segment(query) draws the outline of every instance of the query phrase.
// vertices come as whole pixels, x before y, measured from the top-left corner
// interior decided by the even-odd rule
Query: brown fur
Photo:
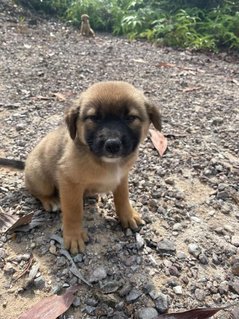
[[[157,130],[161,130],[161,119],[158,109],[138,90],[127,82],[103,82],[95,84],[85,91],[65,115],[66,126],[61,126],[43,138],[28,156],[25,167],[25,183],[30,192],[40,200],[47,211],[56,211],[60,200],[60,204],[63,215],[63,234],[65,247],[73,253],[84,250],[88,238],[82,224],[83,214],[83,198],[85,194],[99,193],[112,191],[117,215],[123,227],[129,227],[135,230],[143,222],[138,214],[131,206],[129,202],[128,185],[128,174],[137,157],[138,149],[126,157],[121,158],[119,162],[113,163],[104,162],[90,151],[85,139],[85,132],[94,126],[91,121],[83,120],[85,115],[93,115],[99,107],[104,114],[114,113],[119,115],[123,113],[126,106],[130,107],[130,114],[140,115],[141,121],[137,119],[130,125],[133,130],[140,130],[140,137],[141,143],[146,136],[151,121]]]
[[[84,13],[81,17],[81,24],[80,31],[80,35],[90,37],[90,36],[95,37],[95,34],[93,30],[90,26],[89,20],[89,16],[85,14]]]

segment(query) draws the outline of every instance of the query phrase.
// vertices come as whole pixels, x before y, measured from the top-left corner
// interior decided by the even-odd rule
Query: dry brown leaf
[[[74,298],[74,293],[78,290],[80,286],[78,286],[80,285],[68,288],[64,294],[59,296],[58,295],[54,295],[49,297],[47,297],[37,303],[31,308],[24,313],[19,316],[18,319],[55,319],[66,311],[71,305],[75,297]]]
[[[178,313],[174,313],[161,315],[156,318],[157,319],[206,319],[211,317],[219,311],[225,308],[222,307],[220,308],[204,308],[194,309],[189,311]]]
[[[32,220],[34,213],[30,213],[30,214],[25,215],[19,218],[8,228],[7,229],[5,232],[11,232],[15,230],[17,228],[21,226],[30,224]]]
[[[17,227],[22,226],[28,224],[32,221],[33,213],[23,216],[19,218],[19,216],[11,215],[7,214],[3,212],[0,212],[0,232],[9,232],[15,230]]]
[[[167,142],[167,138],[160,132],[159,131],[150,129],[149,131],[150,135],[150,138],[154,146],[159,153],[161,157],[162,157],[166,150],[168,145]]]

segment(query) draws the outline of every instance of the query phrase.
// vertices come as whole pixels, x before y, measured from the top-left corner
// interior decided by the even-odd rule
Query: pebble
[[[208,260],[207,256],[203,253],[201,253],[198,257],[198,258],[200,262],[200,263],[205,265],[208,264]]]
[[[143,248],[145,244],[143,237],[138,233],[136,233],[136,241],[137,249],[139,249],[139,250]]]
[[[228,293],[229,287],[229,285],[227,281],[222,281],[219,285],[218,289],[220,294],[222,295]]]
[[[35,287],[38,289],[43,289],[45,286],[45,281],[43,277],[42,276],[38,276],[40,277],[35,278],[33,282]]]
[[[181,286],[176,286],[172,288],[174,289],[172,290],[176,293],[174,294],[181,295],[182,295],[183,291]]]
[[[85,312],[89,315],[94,315],[94,314],[96,310],[96,308],[91,306],[86,306],[84,309]]]
[[[80,297],[76,296],[74,299],[73,304],[74,307],[78,307],[82,304],[81,303]]]
[[[232,264],[231,269],[232,269],[232,273],[236,276],[239,276],[239,260],[235,260]]]
[[[98,282],[106,278],[107,277],[107,273],[104,267],[103,266],[99,266],[101,267],[96,268],[90,276],[90,279],[89,280],[91,283]]]
[[[175,223],[173,226],[173,231],[181,231],[182,229],[182,224],[180,223]]]
[[[4,273],[7,275],[11,275],[15,273],[16,271],[14,267],[13,267],[11,263],[6,263],[5,267],[4,268]]]
[[[3,259],[6,257],[6,253],[4,249],[2,248],[0,248],[0,258]]]
[[[237,235],[233,236],[232,235],[231,241],[232,245],[237,246],[235,247],[239,247],[239,236]]]
[[[231,290],[239,295],[239,279],[236,279],[230,283],[230,286]]]
[[[144,307],[146,308],[142,308],[137,311],[136,318],[139,319],[155,319],[158,315],[158,313],[156,309],[152,307]]]
[[[57,249],[55,245],[50,245],[49,250],[50,253],[54,255],[57,255]]]
[[[196,258],[200,255],[201,251],[201,249],[197,244],[193,243],[192,243],[188,245],[188,252],[194,256]]]
[[[176,250],[175,245],[175,243],[169,240],[165,239],[160,241],[157,244],[157,250],[159,254],[167,254],[171,255],[175,254]]]
[[[165,313],[169,308],[169,296],[165,294],[161,293],[160,293],[158,297],[155,301],[155,305],[156,309],[160,312],[158,313]]]
[[[206,296],[205,290],[200,289],[196,289],[195,292],[195,298],[199,301],[204,301],[204,300]]]
[[[131,303],[135,301],[140,298],[141,294],[142,296],[142,291],[141,291],[137,289],[132,289],[126,297],[126,301]]]

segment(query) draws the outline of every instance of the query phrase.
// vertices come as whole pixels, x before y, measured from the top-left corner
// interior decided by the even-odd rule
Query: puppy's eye
[[[135,115],[128,115],[127,117],[126,115],[126,120],[128,123],[132,123],[137,119],[139,119],[139,117]]]
[[[85,120],[89,120],[93,122],[97,122],[99,119],[99,117],[95,115],[88,115],[90,116],[85,116],[84,120],[87,121]]]

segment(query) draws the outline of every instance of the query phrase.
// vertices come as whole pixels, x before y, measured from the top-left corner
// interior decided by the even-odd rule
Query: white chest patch
[[[123,177],[124,176],[123,171],[119,166],[115,166],[115,168],[110,170],[102,177],[101,176],[101,180],[97,180],[95,185],[93,187],[94,191],[98,193],[106,193],[110,191],[114,191],[116,188],[120,183]]]

